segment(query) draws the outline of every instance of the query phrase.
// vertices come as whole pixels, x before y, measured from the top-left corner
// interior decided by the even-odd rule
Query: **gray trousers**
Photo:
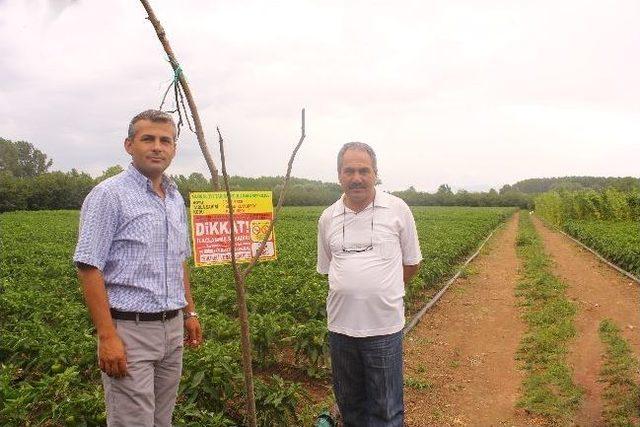
[[[174,318],[166,321],[144,321],[114,320],[118,334],[124,343],[127,360],[128,377],[120,378],[112,378],[102,372],[102,379],[105,392],[107,415],[107,426],[112,427],[170,427],[182,370],[183,338],[183,319],[180,314]]]

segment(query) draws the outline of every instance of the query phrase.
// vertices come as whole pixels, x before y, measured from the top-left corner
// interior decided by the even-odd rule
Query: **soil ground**
[[[602,354],[604,350],[598,332],[600,322],[606,318],[611,319],[621,330],[623,336],[630,344],[636,356],[640,355],[640,286],[600,261],[595,256],[560,233],[550,230],[534,217],[534,222],[537,232],[542,238],[547,252],[555,261],[554,274],[568,285],[567,296],[578,305],[578,312],[574,322],[578,333],[571,346],[568,359],[574,370],[574,381],[585,389],[584,399],[575,419],[576,426],[599,426],[604,425],[601,418],[603,403],[601,396],[603,388],[598,379],[602,364]]]
[[[515,248],[518,219],[516,214],[492,238],[476,260],[471,265],[471,273],[467,278],[456,281],[435,307],[430,310],[405,340],[405,389],[406,421],[408,426],[473,425],[483,426],[520,425],[534,425],[538,422],[515,408],[523,376],[516,365],[515,356],[524,328],[514,292],[518,277],[519,260]]]
[[[520,317],[521,312],[515,294],[520,264],[515,247],[518,219],[516,214],[492,238],[472,265],[468,278],[458,280],[405,339],[405,391],[406,425],[411,426],[528,426],[545,424],[543,420],[536,418],[516,407],[523,375],[518,366],[515,355],[525,327]],[[546,251],[555,261],[554,273],[568,285],[567,296],[578,304],[578,313],[575,319],[577,335],[572,343],[568,360],[574,371],[574,380],[585,389],[583,404],[577,413],[574,426],[597,426],[602,424],[602,385],[597,382],[604,349],[597,334],[600,321],[610,317],[622,330],[624,336],[630,343],[636,355],[640,354],[640,288],[561,234],[548,229],[534,218],[537,231],[541,235]]]

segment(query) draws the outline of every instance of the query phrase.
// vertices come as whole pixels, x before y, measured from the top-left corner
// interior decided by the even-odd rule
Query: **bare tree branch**
[[[256,253],[246,267],[241,273],[243,279],[248,275],[255,265],[262,254],[274,227],[284,200],[291,174],[293,164],[295,157],[305,138],[305,110],[303,107],[301,115],[301,135],[298,143],[294,149],[289,159],[288,166],[283,185],[276,208],[274,212],[273,219]]]
[[[226,169],[226,159],[224,149],[224,143],[219,127],[216,127],[217,132],[219,137],[219,143],[221,159],[222,170],[224,182],[228,205],[231,237],[231,243],[235,243],[234,211],[232,201],[230,188],[227,174]],[[231,263],[233,267],[234,273],[237,277],[238,272],[236,258],[235,249],[235,245],[231,244]]]
[[[257,427],[257,416],[255,402],[254,384],[253,380],[250,332],[249,325],[244,275],[240,274],[237,263],[235,252],[235,233],[233,205],[226,166],[223,138],[218,127],[217,128],[221,160],[223,179],[226,192],[228,205],[231,236],[231,262],[233,270],[238,304],[238,313],[240,321],[241,331],[241,344],[247,408],[249,427]]]
[[[219,186],[218,171],[207,146],[199,114],[192,94],[184,73],[179,71],[180,66],[166,37],[166,33],[156,16],[147,0],[140,0],[148,15],[148,18],[154,28],[158,38],[162,45],[169,59],[171,65],[178,78],[178,80],[184,92],[194,123],[196,136],[211,175],[213,184],[213,190],[218,192]]]
[[[280,210],[284,201],[295,157],[305,138],[305,110],[303,108],[301,118],[301,136],[289,159],[288,166],[280,196],[270,225],[257,251],[246,268],[241,271],[238,266],[235,254],[235,237],[233,208],[224,152],[224,142],[219,128],[217,128],[219,140],[223,178],[228,201],[231,235],[231,260],[234,276],[238,301],[238,310],[241,328],[241,342],[243,362],[243,367],[245,375],[245,388],[247,396],[247,409],[250,426],[255,427],[257,423],[257,416],[255,406],[255,398],[251,360],[251,346],[248,313],[246,302],[246,293],[245,280],[261,255],[272,232],[279,215]]]

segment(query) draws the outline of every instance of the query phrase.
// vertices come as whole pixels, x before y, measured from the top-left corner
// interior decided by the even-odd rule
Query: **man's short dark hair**
[[[174,132],[174,142],[177,138],[177,128],[172,116],[165,112],[158,110],[150,109],[142,112],[138,114],[132,118],[128,127],[128,139],[133,139],[135,135],[135,123],[141,120],[148,120],[152,122],[169,123],[172,125]]]
[[[342,146],[338,154],[337,161],[337,169],[339,174],[341,171],[343,160],[344,155],[347,150],[357,150],[366,152],[371,157],[373,170],[376,175],[378,174],[377,165],[377,160],[376,155],[374,151],[368,144],[360,142],[348,142]]]

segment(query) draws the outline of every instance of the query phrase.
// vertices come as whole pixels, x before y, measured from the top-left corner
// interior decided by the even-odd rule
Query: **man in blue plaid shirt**
[[[174,182],[164,174],[176,152],[176,126],[171,116],[161,111],[147,110],[137,115],[131,120],[124,146],[133,161],[127,170],[98,184],[85,199],[82,207],[78,240],[74,258],[88,308],[97,331],[98,345],[98,361],[102,374],[109,426],[170,426],[181,374],[183,345],[198,346],[202,341],[202,332],[191,295],[186,259],[190,256],[190,251],[185,204]]]

